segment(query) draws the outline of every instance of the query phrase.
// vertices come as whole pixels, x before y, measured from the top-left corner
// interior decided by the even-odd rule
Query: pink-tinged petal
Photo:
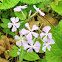
[[[26,23],[25,26],[26,27],[30,30],[29,23]]]
[[[19,20],[18,16],[17,18],[16,16],[15,22],[18,22]]]
[[[34,50],[29,48],[27,51],[27,52],[31,52],[32,54],[33,51]]]
[[[40,9],[35,6],[37,5],[33,5],[34,9],[38,12],[39,10]]]
[[[27,40],[32,40],[32,34],[30,33],[26,36]]]
[[[15,25],[17,29],[18,28],[20,27],[20,23],[16,23]]]
[[[8,28],[11,28],[12,27],[12,23],[8,23]]]
[[[40,49],[40,47],[35,47],[34,50],[38,53]]]
[[[38,38],[39,34],[34,32],[32,32],[33,36],[36,38]]]
[[[33,45],[33,40],[29,40],[27,41],[32,47]]]
[[[46,46],[48,44],[45,42],[44,41],[43,46]]]
[[[46,51],[46,47],[45,45],[42,49],[45,53]]]
[[[51,27],[49,26],[45,26],[42,30],[47,33],[51,30]]]
[[[31,48],[30,47],[26,41],[24,41],[23,44],[24,50],[29,49],[27,48]]]
[[[13,25],[12,32],[18,31],[16,30],[18,29],[14,26]]]
[[[20,7],[23,9],[27,8],[27,6],[29,5],[25,5]]]
[[[50,44],[55,44],[54,40],[53,39],[49,39],[46,41]]]
[[[47,37],[46,35],[43,39],[44,42],[47,41]]]
[[[17,41],[16,44],[16,45],[20,47],[21,45],[21,41]]]
[[[16,6],[18,7],[14,8],[14,12],[20,12],[21,10],[21,6]]]
[[[39,10],[39,14],[43,16],[46,14],[44,13],[43,12]]]
[[[49,46],[46,48],[50,51],[51,50],[51,46]]]
[[[21,31],[22,34],[25,35],[29,33],[29,31],[23,28]]]
[[[51,40],[52,38],[52,34],[50,33],[48,33],[48,36]]]
[[[17,35],[15,35],[15,40],[19,40],[21,38]]]
[[[32,31],[37,30],[40,28],[35,25],[34,26],[33,24]]]
[[[15,21],[15,17],[11,17],[10,19],[12,22],[13,24]]]
[[[21,33],[21,29],[19,32],[20,36],[23,36],[22,31]]]
[[[42,32],[40,35],[41,38],[45,36],[45,33]]]
[[[40,41],[36,41],[34,45],[34,47],[40,47],[42,45],[38,42]]]

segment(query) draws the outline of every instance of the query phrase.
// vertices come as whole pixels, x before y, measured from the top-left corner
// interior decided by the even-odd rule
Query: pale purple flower
[[[17,55],[20,55],[20,52],[17,52]]]
[[[42,31],[45,31],[40,34],[40,37],[43,38],[43,41],[47,41],[47,39],[49,38],[49,39],[52,39],[52,34],[48,32],[51,30],[51,27],[50,26],[46,26],[42,29]],[[47,38],[48,35],[48,38]],[[44,36],[45,36],[45,37]],[[44,37],[44,38],[43,37]]]
[[[33,5],[34,9],[38,12],[39,12],[40,15],[44,16],[46,14],[44,13],[39,10],[40,9],[35,6],[37,5]]]
[[[23,11],[21,10],[27,8],[27,5],[21,6],[22,5],[18,6],[15,8],[14,7],[14,12],[18,12]]]
[[[35,25],[33,25],[32,29],[30,29],[29,24],[30,23],[26,23],[25,26],[26,27],[29,29],[27,30],[23,28],[21,31],[23,35],[26,35],[27,40],[32,39],[32,33],[34,37],[37,38],[38,38],[38,36],[39,34],[35,32],[32,31],[40,29]]]
[[[20,23],[16,23],[20,20],[18,19],[20,18],[16,17],[17,18],[14,17],[10,18],[10,19],[12,23],[9,22],[8,24],[8,28],[11,28],[13,24],[12,32],[14,32],[18,30],[16,29],[20,27]]]
[[[16,44],[16,45],[20,47],[22,44],[25,38],[23,36],[21,32],[22,31],[19,31],[20,35],[21,36],[15,35],[15,40],[17,41]]]
[[[50,45],[55,43],[53,39],[48,39],[47,42],[44,42],[42,50],[45,52],[46,51],[46,47],[49,51],[51,50],[51,46]]]
[[[31,52],[32,53],[34,48],[35,52],[39,52],[39,50],[41,45],[37,40],[34,45],[33,40],[29,40],[29,41],[23,43],[24,50],[28,49],[27,52]]]

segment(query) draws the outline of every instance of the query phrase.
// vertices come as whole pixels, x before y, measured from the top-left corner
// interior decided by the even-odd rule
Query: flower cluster
[[[43,42],[44,42],[42,50],[45,52],[46,51],[46,47],[50,52],[51,47],[50,44],[54,44],[55,43],[53,39],[52,38],[52,34],[48,32],[52,29],[51,28],[50,26],[47,26],[43,28],[42,31],[43,31],[40,35],[41,38],[43,38]]]
[[[39,29],[40,28],[35,25],[33,25],[32,30],[29,26],[29,23],[26,23],[25,26],[27,29],[23,28],[23,29],[19,31],[20,36],[16,35],[15,34],[16,45],[19,47],[23,46],[24,50],[27,50],[27,52],[31,52],[32,54],[33,50],[38,53],[40,49],[41,44],[39,43],[41,42],[33,40],[33,36],[34,38],[38,38],[38,37],[44,42],[42,50],[45,52],[46,51],[46,47],[49,51],[51,50],[51,46],[50,45],[55,43],[53,39],[52,38],[52,34],[48,32],[52,29],[51,28],[50,26],[46,26],[43,28],[41,33],[39,35],[38,33]],[[10,19],[12,23],[9,22],[8,24],[8,28],[11,28],[13,25],[12,32],[16,32],[17,30],[17,28],[19,28],[21,24],[19,23],[17,22],[19,22],[19,18],[18,17],[14,18],[16,17],[14,17],[10,18]],[[14,8],[14,12],[20,12],[21,11],[24,16],[24,14],[22,10],[23,9],[27,8],[27,5],[23,5],[25,6],[16,6],[18,7]],[[40,8],[38,8],[34,5],[33,4],[34,9],[38,12],[40,12],[38,13],[43,16],[46,14],[42,12],[38,9]],[[21,50],[20,48],[17,53],[19,55]],[[30,9],[30,15],[32,11]],[[35,31],[38,30],[37,32]]]

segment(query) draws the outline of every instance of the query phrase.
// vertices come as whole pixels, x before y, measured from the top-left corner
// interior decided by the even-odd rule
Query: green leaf
[[[15,12],[15,15],[21,20],[25,20],[27,16],[27,14],[26,10],[23,10],[24,15],[23,16],[22,12]]]
[[[46,59],[41,59],[37,62],[47,62]]]
[[[3,23],[0,24],[1,27],[4,28],[8,28],[8,24],[10,21],[10,20],[3,18],[2,21]]]
[[[9,9],[15,6],[20,0],[3,0],[1,4],[0,5],[0,9],[5,9],[3,10]]]
[[[15,57],[19,55],[17,55],[18,49],[18,47],[14,46],[13,47],[11,52],[9,52],[10,56]]]
[[[46,1],[52,1],[50,0],[19,0],[23,3],[30,4],[35,4]]]
[[[61,20],[58,25],[54,28],[52,26],[52,31],[51,32],[53,35],[54,39],[55,39],[58,46],[62,51],[62,20]]]
[[[34,52],[30,53],[29,51],[27,54],[26,53],[24,59],[30,61],[34,61],[40,59],[40,57]]]
[[[62,15],[62,1],[59,1],[57,6],[56,4],[55,6],[55,3],[51,3],[51,6],[54,11],[61,15]]]
[[[61,20],[58,25],[54,28],[52,26],[52,31],[51,32],[55,41],[55,43],[56,44],[52,45],[51,51],[47,51],[46,54],[46,58],[47,62],[62,62],[62,58],[61,60],[62,54],[62,20]]]
[[[52,48],[51,51],[47,51],[46,54],[46,58],[47,62],[62,62],[61,56],[62,58],[62,52],[58,46],[59,45],[55,44],[51,46],[53,47]]]

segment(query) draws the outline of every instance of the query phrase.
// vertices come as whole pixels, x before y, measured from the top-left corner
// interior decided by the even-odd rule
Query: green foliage
[[[51,6],[54,11],[61,15],[62,15],[62,1],[59,1],[57,6],[55,3],[51,3]]]
[[[11,21],[9,20],[4,18],[2,19],[1,19],[3,23],[0,24],[1,27],[4,28],[8,28],[8,23]]]
[[[48,50],[46,53],[46,58],[47,62],[62,62],[62,58],[61,60],[62,54],[62,19],[59,24],[59,25],[54,28],[52,28],[52,31],[51,31],[53,35],[53,38],[55,39],[55,43],[56,44],[52,45],[52,48],[50,52]]]
[[[56,42],[59,48],[62,50],[62,20],[61,20],[58,25],[59,26],[57,26],[54,28],[52,28],[52,31],[51,31],[55,40],[56,40]]]
[[[27,16],[27,13],[26,10],[23,10],[24,15],[22,13],[21,11],[20,12],[15,12],[15,15],[21,20],[25,20]],[[25,15],[25,16],[24,16]]]
[[[52,1],[50,0],[21,0],[22,3],[31,4],[35,4],[46,1]]]
[[[41,59],[37,62],[47,62],[46,59]]]
[[[17,55],[18,49],[18,47],[14,46],[13,47],[11,52],[9,52],[10,56],[15,57],[19,55]]]
[[[0,33],[0,41],[1,39],[1,31]]]
[[[3,0],[1,4],[0,5],[0,9],[5,9],[3,10],[9,9],[15,6],[20,0]]]
[[[34,61],[40,59],[40,57],[34,52],[30,53],[29,51],[26,55],[25,53],[24,59],[30,61]]]
[[[46,54],[46,58],[47,62],[62,62],[61,56],[62,58],[62,52],[58,46],[57,44],[54,44],[52,47],[51,51],[47,51]]]

